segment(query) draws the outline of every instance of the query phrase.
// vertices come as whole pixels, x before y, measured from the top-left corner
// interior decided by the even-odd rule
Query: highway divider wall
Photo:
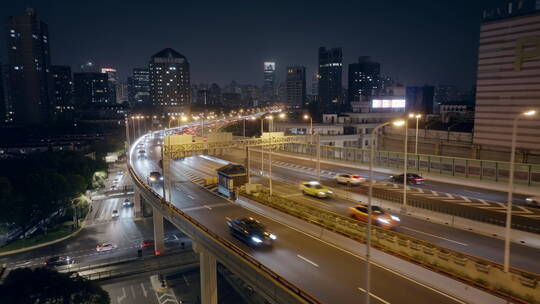
[[[445,274],[476,287],[480,288],[517,303],[540,303],[540,292],[539,275],[512,267],[509,272],[505,273],[501,264],[469,255],[396,232],[374,226],[372,230],[372,245],[377,249],[413,262],[440,273]],[[360,242],[365,243],[366,224],[360,221],[300,202],[291,200],[277,195],[270,196],[266,189],[248,194],[244,186],[240,192],[250,199],[283,212]]]
[[[166,218],[195,242],[200,242],[213,253],[218,261],[239,275],[253,286],[266,295],[275,303],[320,303],[320,301],[258,261],[248,253],[244,251],[231,242],[220,236],[169,202],[165,200],[142,180],[136,173],[131,166],[128,165],[128,169],[136,187],[141,191],[140,195]],[[243,266],[237,267],[233,261],[234,258]]]

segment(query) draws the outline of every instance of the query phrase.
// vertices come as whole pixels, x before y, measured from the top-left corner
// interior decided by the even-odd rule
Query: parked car
[[[301,183],[300,188],[303,194],[314,196],[320,198],[324,198],[328,197],[334,193],[330,190],[322,186],[319,182],[315,181],[311,181],[309,182],[305,182]]]
[[[396,216],[388,214],[384,210],[377,206],[372,206],[372,224],[379,226],[386,229],[394,229],[399,226],[400,218]],[[349,208],[349,215],[353,218],[360,221],[367,223],[368,221],[368,206],[364,204],[360,204]]]
[[[529,197],[525,199],[526,205],[532,207],[540,207],[540,197]]]
[[[276,235],[267,230],[263,224],[251,217],[246,218],[242,218],[233,220],[229,219],[227,220],[227,224],[229,228],[232,235],[248,244],[248,245],[253,247],[268,246],[272,245],[273,241],[277,239]]]
[[[163,181],[163,177],[160,172],[154,171],[149,173],[148,179],[150,184],[153,183]]]
[[[101,252],[103,252],[113,250],[117,248],[117,245],[114,244],[109,242],[105,242],[107,243],[102,243],[97,245],[96,250],[96,251]]]
[[[412,184],[424,184],[425,179],[421,176],[417,174],[413,173],[407,173],[407,183]],[[390,175],[390,180],[394,182],[403,183],[403,180],[404,174],[399,174],[401,175],[391,176]]]
[[[70,265],[74,263],[74,259],[68,256],[54,256],[44,261],[43,264],[44,265],[47,267],[54,267],[61,266]]]
[[[344,184],[351,186],[354,185],[358,185],[365,182],[366,180],[367,179],[357,174],[347,173],[345,174],[338,174],[334,177],[337,183]]]

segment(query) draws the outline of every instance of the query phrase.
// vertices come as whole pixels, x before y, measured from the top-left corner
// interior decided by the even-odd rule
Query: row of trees
[[[106,163],[100,159],[96,160],[71,151],[43,153],[32,155],[19,159],[0,160],[0,167],[0,207],[0,223],[5,225],[22,227],[32,220],[41,219],[60,209],[69,207],[73,198],[85,192],[92,184],[94,172],[107,169]]]

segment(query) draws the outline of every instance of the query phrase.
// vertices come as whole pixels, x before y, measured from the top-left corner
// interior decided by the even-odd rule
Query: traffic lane
[[[502,263],[504,242],[502,240],[423,220],[401,214],[394,214],[401,218],[401,224],[396,231],[445,247],[460,251],[469,254]],[[306,203],[318,208],[322,208],[349,217],[348,208],[357,204],[356,202],[335,197],[324,199],[316,198],[302,194],[295,185],[289,183],[297,180],[289,169],[277,167],[273,171],[273,177],[279,177],[286,182],[273,181],[273,191],[294,201]],[[512,244],[511,261],[512,266],[540,273],[540,266],[536,257],[540,256],[540,250],[538,249],[518,244]],[[198,168],[210,170],[219,165],[203,158],[196,157],[190,162]],[[268,184],[268,178],[253,175],[252,182]],[[336,183],[333,179],[327,179],[328,182],[332,182],[334,188]],[[337,188],[350,189],[346,186],[340,186]]]
[[[160,304],[150,282],[149,276],[146,275],[141,277],[114,283],[102,284],[101,287],[110,295],[111,303],[124,304],[132,303],[135,304],[143,304],[147,303],[152,304]]]
[[[0,258],[0,263],[7,263],[8,268],[38,266],[49,257],[56,256],[69,256],[74,258],[76,264],[81,264],[101,261],[106,259],[132,256],[136,254],[136,250],[143,239],[153,239],[153,231],[152,218],[136,221],[136,225],[133,221],[122,224],[133,224],[133,227],[119,227],[113,223],[88,226],[82,230],[75,236],[67,240],[48,246]],[[103,242],[113,242],[119,247],[113,251],[97,253],[96,249],[96,245]],[[173,225],[166,225],[166,236],[179,235],[179,237],[175,238],[185,242],[181,233]],[[115,230],[120,229],[127,230],[121,234],[122,240],[118,242],[113,239],[118,233],[110,234],[111,229]],[[170,246],[179,246],[178,242],[172,242]]]
[[[225,232],[220,235],[236,243],[270,268],[284,270],[286,279],[299,273],[306,273],[306,268],[313,267],[313,263],[317,264],[316,268],[322,268],[325,277],[320,278],[321,273],[309,273],[306,277],[316,276],[317,280],[312,285],[313,290],[325,286],[331,286],[335,294],[344,295],[342,299],[334,296],[323,301],[328,302],[343,303],[361,299],[361,292],[358,288],[363,286],[362,281],[354,282],[349,286],[339,283],[345,281],[351,281],[351,276],[339,277],[344,270],[351,269],[351,260],[343,260],[340,256],[336,258],[343,265],[338,265],[331,263],[324,263],[333,253],[325,257],[315,256],[312,251],[317,251],[319,247],[313,244],[304,247],[304,238],[315,240],[303,234],[299,235],[289,241],[283,241],[289,239],[282,236],[295,230],[282,225],[276,225],[277,229],[268,227],[278,235],[279,243],[283,246],[269,250],[255,250],[229,235],[226,223],[226,218],[234,218],[250,216],[261,219],[261,216],[232,204],[226,204],[220,203],[223,199],[207,191],[192,183],[183,183],[181,188],[186,189],[192,188],[200,191],[199,201],[210,206],[219,206],[211,208],[183,209],[190,215],[201,221],[214,231]],[[393,279],[381,274],[381,281],[386,282]],[[297,261],[284,267],[283,261]],[[381,291],[388,289],[386,283],[380,285]],[[331,246],[327,246],[343,254],[344,252]],[[354,258],[358,264],[361,268],[361,260]],[[301,277],[295,283],[304,282]],[[400,299],[405,292],[394,299]],[[266,224],[270,219],[264,219]],[[314,250],[304,250],[310,247]],[[214,216],[215,220],[208,221]],[[329,270],[333,275],[328,275]],[[184,191],[176,189],[172,191]],[[292,252],[289,248],[295,248]],[[318,263],[312,261],[324,261]],[[377,294],[376,289],[372,291]],[[320,267],[319,263],[325,266]],[[374,288],[378,284],[373,284]]]
[[[259,261],[300,287],[305,291],[326,303],[348,303],[362,301],[363,293],[357,288],[365,285],[363,277],[365,265],[363,260],[351,254],[321,242],[307,235],[242,208],[231,204],[209,210],[205,208],[185,211],[190,215],[221,236],[234,243],[253,256]],[[372,293],[391,303],[403,303],[404,297],[412,293],[418,295],[413,303],[456,303],[458,302],[403,277],[374,266],[372,270]],[[258,218],[272,231],[279,237],[272,248],[265,248],[253,249],[230,235],[226,222],[226,218],[250,217]],[[389,292],[388,285],[395,286]]]
[[[280,234],[281,250],[272,250],[266,253],[257,252],[258,256],[262,263],[268,266],[300,286],[305,290],[326,302],[347,303],[353,301],[361,301],[363,294],[358,288],[363,286],[361,280],[355,281],[356,272],[350,273],[346,271],[352,268],[361,270],[362,261],[358,258],[335,247],[326,244],[271,220],[265,218],[264,223],[272,222],[270,229]],[[236,205],[224,204],[225,200],[207,191],[192,183],[182,183],[181,186],[200,191],[201,196],[197,198],[201,205],[211,203],[220,207],[209,208],[183,209],[189,214],[224,238],[239,243],[228,232],[228,228],[225,221],[227,217],[253,216],[259,218],[259,216]],[[373,284],[373,293],[383,292],[389,301],[399,301],[412,290],[419,295],[429,303],[456,303],[456,301],[441,294],[398,275],[376,267],[373,277],[378,282]],[[304,257],[300,253],[307,255],[318,261],[325,261],[322,270],[318,267],[305,267],[310,265],[314,266],[309,258]],[[398,292],[394,292],[392,296],[387,295],[389,281],[394,286],[400,286]],[[321,292],[320,286],[330,286],[333,293]],[[295,237],[288,238],[287,233],[292,233]],[[173,187],[172,191],[181,191]],[[247,246],[239,244],[248,250]],[[306,251],[306,247],[312,249]],[[290,262],[284,264],[284,260]],[[420,303],[416,299],[414,303]],[[306,277],[311,279],[306,281]]]
[[[401,233],[415,237],[438,245],[456,250],[472,255],[502,263],[503,261],[503,255],[504,241],[497,238],[481,235],[456,228],[422,220],[402,214],[394,213],[401,218],[400,226],[395,230]],[[325,199],[316,198],[301,194],[295,186],[277,181],[274,181],[273,186],[274,191],[292,200],[309,204],[315,207],[322,208],[349,217],[348,208],[356,205],[356,202],[336,197],[332,197]],[[537,273],[540,273],[540,263],[537,262],[537,257],[540,256],[540,249],[535,248],[518,244],[512,244],[511,257],[511,266],[523,269]],[[267,183],[266,179],[257,177],[253,179],[262,183]],[[277,170],[276,175],[281,173]]]
[[[507,193],[508,192],[477,188],[472,186],[458,185],[436,181],[426,180],[423,185],[412,185],[412,186],[428,190],[453,194],[460,195],[467,197],[494,201],[503,203],[507,203]],[[338,173],[357,173],[367,177],[369,176],[369,171],[365,170],[320,162],[321,170],[332,171]],[[286,156],[273,154],[272,158],[273,162],[278,161],[282,161],[286,163],[290,163],[302,166],[315,168],[316,166],[315,161],[304,160]],[[378,172],[374,172],[374,179],[377,181],[390,182],[390,175]],[[529,196],[516,193],[512,202],[521,205],[525,205],[525,199]],[[260,161],[260,152],[250,151],[252,158],[255,162]],[[409,172],[422,174],[422,172],[416,172],[412,167]],[[235,161],[240,160],[236,156]],[[398,185],[402,185],[402,183],[397,183]],[[267,155],[264,159],[268,159]]]

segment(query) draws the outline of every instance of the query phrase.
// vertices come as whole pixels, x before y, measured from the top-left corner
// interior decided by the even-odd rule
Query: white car
[[[525,199],[525,201],[527,206],[536,207],[540,207],[540,197],[529,197]]]
[[[358,185],[365,182],[366,180],[367,179],[357,174],[348,173],[346,174],[337,174],[335,177],[335,181],[336,179],[337,183],[349,185]]]
[[[101,252],[113,250],[117,248],[117,246],[115,244],[111,243],[100,243],[102,244],[98,244],[96,248],[96,251]]]
[[[112,213],[112,218],[115,219],[119,217],[119,213],[118,210],[113,210]]]

